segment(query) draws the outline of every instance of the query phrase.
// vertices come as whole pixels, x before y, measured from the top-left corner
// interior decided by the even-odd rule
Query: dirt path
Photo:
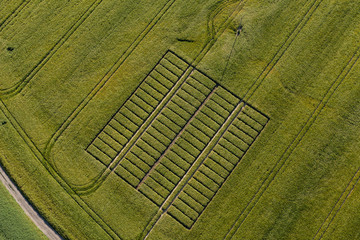
[[[32,220],[35,225],[51,240],[62,240],[63,238],[54,230],[52,228],[39,214],[30,204],[21,193],[17,188],[16,186],[7,175],[3,168],[0,165],[0,180],[8,190],[9,192],[20,206],[28,217]]]

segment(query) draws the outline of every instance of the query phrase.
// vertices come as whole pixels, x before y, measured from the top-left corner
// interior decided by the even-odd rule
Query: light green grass
[[[312,239],[360,165],[358,156],[359,144],[359,62],[335,90],[330,88],[347,64],[359,46],[360,5],[357,1],[313,0],[246,1],[240,11],[227,26],[223,25],[238,5],[239,1],[192,0],[188,1],[145,0],[139,1],[46,1],[32,0],[24,10],[0,31],[0,95],[3,102],[0,120],[7,123],[0,126],[1,162],[42,215],[65,237],[71,239],[136,239],[157,220],[158,207],[116,174],[128,179],[135,187],[139,180],[126,175],[118,168],[106,178],[97,181],[110,162],[108,158],[95,159],[84,150],[123,104],[169,48],[225,87],[271,118],[263,131],[219,190],[191,229],[186,229],[169,215],[164,214],[152,228],[148,239],[223,239],[234,223],[234,239]],[[211,81],[196,71],[191,75],[200,81],[203,85],[190,78],[179,93],[188,103],[182,103],[179,97],[174,97],[164,109],[164,113],[183,127],[191,116],[187,114],[197,108],[215,86]],[[207,106],[197,115],[190,132],[204,140],[209,141],[200,130],[212,136],[237,104],[237,99],[222,88],[218,88],[219,93],[225,100],[216,95],[212,98],[222,107],[208,103],[219,115],[213,114]],[[325,234],[324,239],[360,239],[358,229],[359,186],[355,187]],[[145,88],[157,98],[169,91],[161,83],[170,88],[177,78],[168,72],[182,73],[163,59],[158,70],[171,79],[167,81],[158,73],[151,73],[159,82],[147,79],[155,89]],[[139,145],[158,157],[165,148],[161,143],[153,140],[152,134],[164,142],[170,142],[150,127],[149,133],[142,136]],[[106,128],[123,146],[138,128],[119,114],[114,117],[132,131],[127,131],[119,125],[113,124],[124,136]],[[165,186],[172,188],[184,174],[181,168],[175,167],[183,160],[165,163],[174,168],[173,174],[160,165],[159,172],[173,182]],[[154,127],[168,126],[162,130],[173,140],[181,128],[162,115],[152,123]],[[195,156],[200,152],[188,143],[190,142],[200,149],[205,145],[185,132],[176,142]],[[129,109],[120,111],[138,125],[149,115],[127,102]],[[0,22],[14,10],[21,1],[1,1],[0,6]],[[189,154],[175,146],[186,162],[182,168],[187,169],[194,160]],[[253,138],[257,133],[239,120],[234,120],[235,125],[248,131]],[[265,120],[248,107],[244,111],[263,124]],[[188,65],[170,54],[169,59],[184,70]],[[227,172],[214,162],[205,162],[225,177]],[[222,178],[200,165],[201,170],[219,182]],[[140,191],[147,191],[159,204],[163,199],[141,185]],[[23,80],[10,95],[4,90]],[[229,136],[230,140],[238,147],[245,148],[244,144]],[[96,139],[97,145],[109,152],[113,150]],[[150,112],[157,102],[141,106]],[[240,24],[244,29],[236,39],[236,30]],[[136,163],[142,164],[132,153],[128,156]],[[246,122],[252,122],[248,116],[239,115]],[[245,139],[252,140],[242,132],[236,132]],[[159,152],[147,146],[143,140],[153,145]],[[145,174],[132,166],[139,177]],[[251,123],[253,128],[260,129],[261,124]],[[166,190],[159,188],[159,193],[166,197]],[[196,198],[201,199],[200,193],[191,191]],[[142,156],[142,150],[138,148],[133,152]],[[236,153],[236,148],[229,145],[228,149]],[[216,122],[208,119],[205,115],[211,115]],[[141,105],[141,99],[134,99],[136,103]],[[140,98],[147,95],[138,91]],[[333,95],[328,94],[329,89],[335,91]],[[171,101],[179,103],[183,110]],[[178,216],[184,216],[170,208]],[[198,120],[207,121],[206,126]],[[12,52],[6,47],[15,47]],[[186,213],[194,217],[187,208]],[[197,91],[191,85],[198,86]]]
[[[0,239],[6,240],[13,239],[13,240],[18,239],[30,240],[41,239],[47,239],[35,225],[31,221],[21,208],[9,193],[5,187],[1,182],[0,187]]]

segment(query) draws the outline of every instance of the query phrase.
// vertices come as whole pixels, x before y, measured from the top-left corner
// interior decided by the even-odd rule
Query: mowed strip
[[[195,134],[194,131],[200,131],[190,126],[195,122],[200,120],[205,121],[206,116],[202,114],[206,111],[208,102],[216,93],[219,89],[214,82],[208,86],[195,82],[197,88],[204,87],[206,90],[205,94],[197,94],[193,92],[194,99],[187,97],[188,100],[183,100],[184,104],[183,109],[189,108],[188,112],[183,113],[179,111],[171,112],[167,109],[159,116],[159,120],[163,122],[165,126],[171,128],[173,122],[178,128],[172,128],[173,136],[177,136],[161,151],[162,155],[157,156],[158,165],[154,166],[138,188],[142,193],[159,206],[163,203],[170,193],[176,186],[184,175],[192,165],[194,161],[206,144],[209,139],[204,133]],[[184,90],[178,94],[184,99],[186,99]],[[216,130],[217,126],[214,122],[210,122]],[[209,117],[207,121],[213,121]],[[213,134],[211,131],[206,134]],[[161,175],[164,179],[159,179]],[[192,105],[190,101],[194,103]]]

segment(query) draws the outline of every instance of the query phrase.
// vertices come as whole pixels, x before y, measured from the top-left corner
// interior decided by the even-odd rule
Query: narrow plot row
[[[180,59],[175,58],[173,52],[167,52],[163,59],[158,63],[131,96],[110,120],[89,145],[86,149],[88,153],[105,165],[108,166],[128,142],[173,87],[187,66],[185,62]],[[178,59],[173,61],[179,64],[182,67],[177,67],[171,62],[165,59]]]
[[[231,95],[221,87],[214,89],[206,100],[198,109],[198,110],[188,122],[176,139],[168,149],[161,157],[158,161],[158,165],[152,169],[140,186],[138,190],[159,206],[163,203],[185,175],[226,120],[235,107],[239,100]],[[226,99],[229,103],[226,108],[216,104],[212,99],[218,97]]]
[[[246,106],[229,127],[222,137],[217,143],[187,184],[169,209],[168,213],[187,228],[191,228],[192,226],[213,198],[219,189],[237,165],[246,152],[267,123],[268,119],[250,106]]]

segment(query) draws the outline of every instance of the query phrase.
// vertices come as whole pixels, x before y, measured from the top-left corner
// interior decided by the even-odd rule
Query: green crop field
[[[360,107],[360,2],[352,0],[187,0],[141,0],[137,1],[91,0],[0,0],[0,162],[32,205],[64,239],[318,239],[360,239]],[[11,232],[14,226],[5,221]]]

